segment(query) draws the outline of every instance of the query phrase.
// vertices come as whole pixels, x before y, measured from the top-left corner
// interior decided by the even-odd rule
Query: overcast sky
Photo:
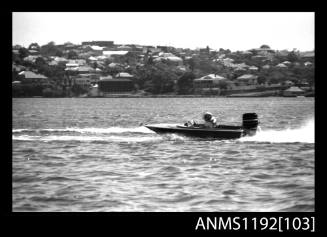
[[[285,49],[291,50],[295,48],[302,51],[314,50],[314,12],[298,13],[273,13],[269,12],[255,13],[247,12],[241,13],[223,12],[187,13],[157,12],[145,13],[141,12],[127,13],[120,12],[88,13],[56,13],[52,12],[42,13],[17,13],[13,12],[13,45],[18,44],[28,47],[30,43],[37,42],[40,46],[52,41],[58,44],[69,42],[79,44],[83,41],[98,40],[107,40],[119,44],[163,45],[186,48],[209,47],[215,49],[245,50],[259,47],[263,44],[268,44],[271,48],[280,50]]]

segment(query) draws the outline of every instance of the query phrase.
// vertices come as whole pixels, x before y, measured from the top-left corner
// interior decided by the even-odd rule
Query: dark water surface
[[[67,98],[51,99],[41,98],[13,99],[13,194],[13,211],[210,211],[314,211],[314,98],[275,98],[266,98]],[[174,135],[161,137],[139,124],[144,123],[183,123],[189,119],[201,120],[201,114],[206,111],[210,111],[218,117],[218,121],[225,124],[240,124],[243,112],[258,112],[262,131],[253,137],[225,141],[194,139]]]

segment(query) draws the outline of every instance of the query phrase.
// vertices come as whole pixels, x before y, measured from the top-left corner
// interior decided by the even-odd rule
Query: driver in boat
[[[207,112],[203,114],[204,124],[199,124],[192,120],[185,123],[185,126],[195,127],[204,128],[212,128],[216,127],[217,123],[217,119],[214,117],[213,116],[210,112]]]
[[[203,116],[203,118],[205,122],[203,126],[206,128],[212,128],[216,126],[217,120],[210,112],[206,112]]]

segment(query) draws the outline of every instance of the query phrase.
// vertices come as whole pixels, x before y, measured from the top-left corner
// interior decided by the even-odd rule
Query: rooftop
[[[116,76],[118,78],[130,78],[134,77],[134,76],[126,72],[120,72],[122,73],[117,73]]]
[[[98,59],[92,56],[91,55],[88,59],[92,61],[97,61]]]
[[[35,73],[31,71],[23,71],[19,73],[19,75],[23,75],[25,78],[26,79],[31,78],[35,79],[36,78],[43,79],[47,79],[47,77],[43,75]]]
[[[77,63],[66,63],[66,67],[77,67],[80,65]]]
[[[127,51],[103,51],[103,55],[110,55],[108,56],[113,55],[125,55],[129,52]]]
[[[211,80],[209,81],[216,80],[224,80],[227,78],[218,75],[216,74],[210,74],[208,75],[207,75],[197,79],[194,79],[194,81],[207,81]]]
[[[175,56],[169,56],[171,57],[166,57],[166,59],[168,59],[170,61],[178,62],[183,61],[182,58]]]
[[[298,87],[294,86],[296,87],[291,87],[288,89],[284,91],[291,92],[303,92],[303,90]]]
[[[287,67],[285,64],[281,63],[277,65],[276,66],[276,67],[280,67],[284,68]]]
[[[117,82],[118,81],[119,82],[126,81],[124,82],[129,82],[132,80],[125,78],[103,78],[105,79],[100,79],[99,83],[106,81]]]
[[[80,68],[79,66],[77,70],[80,71],[94,71],[95,69],[89,66],[80,66]]]
[[[114,78],[110,75],[104,77],[100,77],[100,80],[105,80],[112,79]]]
[[[251,74],[245,74],[243,75],[238,77],[237,79],[239,80],[243,80],[256,79],[258,76]]]
[[[69,60],[63,57],[56,57],[52,60],[59,62],[62,61],[60,62],[65,62],[69,61]]]
[[[90,46],[92,50],[99,50],[100,51],[104,49],[106,47],[102,47],[95,45],[91,45],[93,46]]]
[[[258,67],[254,66],[250,66],[249,69],[252,70],[258,70]]]

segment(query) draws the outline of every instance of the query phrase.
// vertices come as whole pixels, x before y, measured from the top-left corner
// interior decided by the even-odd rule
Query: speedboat
[[[194,137],[204,138],[221,139],[235,139],[240,138],[244,136],[251,136],[255,135],[258,128],[259,120],[258,122],[258,117],[256,113],[244,113],[243,116],[242,126],[226,125],[219,125],[213,128],[206,128],[200,124],[192,124],[186,123],[183,125],[154,125],[156,124],[150,125],[146,125],[144,126],[158,134],[177,134],[185,136]]]

